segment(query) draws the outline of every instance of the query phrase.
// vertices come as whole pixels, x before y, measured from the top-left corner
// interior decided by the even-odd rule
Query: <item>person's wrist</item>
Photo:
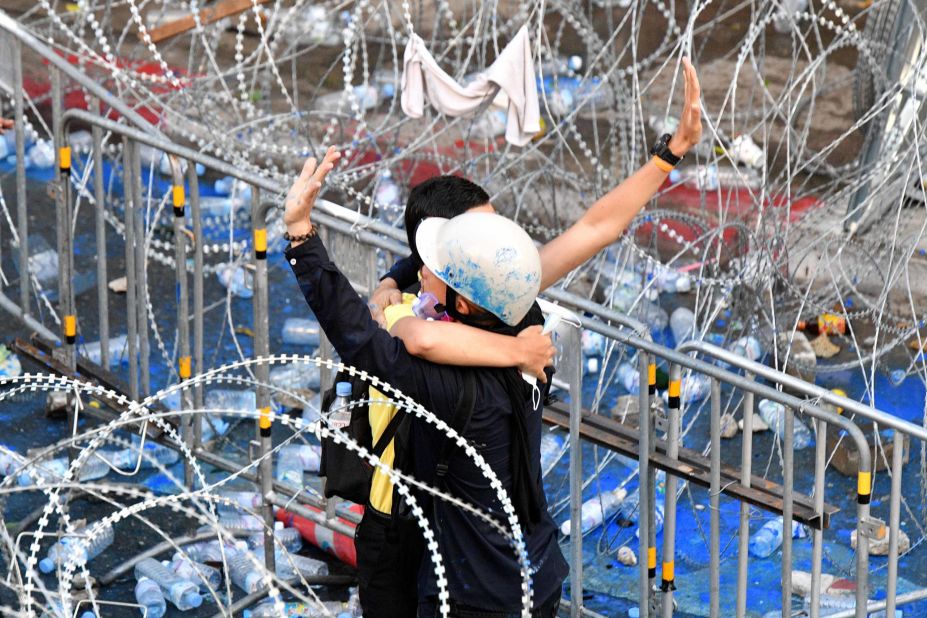
[[[287,233],[291,236],[303,236],[308,234],[312,231],[313,227],[312,223],[307,219],[306,220],[293,222],[287,224]]]
[[[688,152],[692,145],[674,135],[673,135],[667,144],[667,147],[673,155],[679,158],[683,158]]]

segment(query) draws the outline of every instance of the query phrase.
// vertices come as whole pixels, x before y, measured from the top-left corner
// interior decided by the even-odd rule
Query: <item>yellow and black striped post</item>
[[[680,408],[681,380],[676,379],[676,380],[671,379],[669,383],[668,394],[668,403],[669,407],[677,410]]]
[[[656,363],[651,362],[648,367],[648,389],[650,397],[654,397],[656,393]]]
[[[674,581],[674,561],[669,561],[667,562],[663,562],[662,567],[662,572],[661,576],[662,580],[661,585],[661,589],[663,592],[667,592],[671,590],[677,590]]]
[[[184,217],[185,199],[185,190],[183,185],[174,185],[172,191],[172,199],[174,216],[178,218]]]
[[[66,343],[72,346],[76,341],[76,315],[66,315],[64,318],[64,331]]]
[[[68,145],[59,149],[59,169],[61,173],[66,176],[70,176],[71,170],[71,149]]]
[[[268,405],[260,409],[259,421],[260,437],[271,437],[271,432],[272,420],[271,409]]]
[[[254,230],[254,241],[255,259],[262,260],[266,259],[267,253],[267,235],[266,228],[259,228]]]
[[[179,360],[179,375],[182,380],[186,380],[190,378],[192,374],[192,360],[191,356],[182,356]]]
[[[871,472],[867,471],[858,471],[858,503],[862,505],[866,505],[870,503],[871,497]]]
[[[648,562],[648,577],[651,579],[655,579],[656,575],[656,565],[657,561],[656,554],[656,547],[652,546],[648,548],[648,554],[647,558]]]

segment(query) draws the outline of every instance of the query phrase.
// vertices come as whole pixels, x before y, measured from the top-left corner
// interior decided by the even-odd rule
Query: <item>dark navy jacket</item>
[[[309,306],[344,363],[365,370],[392,385],[443,420],[450,422],[464,384],[464,370],[458,367],[435,364],[409,354],[400,339],[391,336],[371,319],[367,306],[330,259],[319,237],[314,237],[285,253]],[[428,505],[429,522],[436,534],[449,583],[451,599],[459,604],[499,611],[516,612],[521,609],[521,577],[515,554],[507,539],[483,520],[439,499],[433,509]],[[476,389],[474,411],[464,437],[479,451],[508,492],[511,488],[509,414],[513,414],[500,370],[476,367]],[[539,604],[559,590],[569,570],[557,543],[557,529],[547,510],[540,469],[541,409],[532,412],[527,422],[531,455],[531,472],[541,488],[542,519],[526,538],[535,604]],[[508,523],[489,481],[462,450],[455,449],[448,463],[445,491],[487,512],[507,528]],[[411,436],[415,477],[432,485],[439,447],[444,443],[443,434],[418,418],[412,423]],[[421,599],[437,594],[435,571],[427,551],[418,585]]]

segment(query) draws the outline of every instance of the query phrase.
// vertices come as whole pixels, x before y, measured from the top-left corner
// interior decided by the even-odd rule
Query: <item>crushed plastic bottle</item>
[[[620,365],[617,370],[617,376],[618,380],[630,394],[638,393],[640,388],[640,371],[629,363],[625,362]]]
[[[206,409],[227,412],[254,412],[257,408],[255,391],[251,391],[224,389],[217,389],[206,392],[205,402],[204,402]]]
[[[220,283],[227,289],[231,291],[232,295],[247,299],[252,297],[254,288],[253,275],[250,270],[239,264],[221,264],[216,271],[216,275]]]
[[[764,350],[762,345],[758,339],[752,336],[746,336],[737,340],[728,348],[733,352],[751,361],[759,361],[764,354]]]
[[[26,168],[49,169],[55,165],[56,159],[54,146],[50,140],[40,139],[26,151]]]
[[[320,387],[321,381],[321,368],[313,362],[293,362],[288,364],[275,367],[270,371],[269,377],[270,383],[282,389],[305,389],[317,391]]]
[[[244,514],[240,515],[223,515],[218,518],[216,526],[210,525],[201,526],[198,530],[199,533],[204,533],[218,528],[230,533],[235,532],[243,532],[260,531],[264,529],[264,524],[262,518],[253,515]]]
[[[620,509],[621,504],[627,495],[627,492],[622,486],[613,490],[605,491],[583,503],[581,509],[581,529],[583,534],[595,529]],[[571,533],[571,521],[568,519],[561,524],[561,532],[568,537]]]
[[[780,403],[764,399],[758,403],[758,411],[761,418],[780,439],[783,437],[785,426],[785,407]],[[814,443],[814,436],[805,424],[793,415],[793,449],[800,450],[809,447]]]
[[[48,551],[47,556],[38,562],[40,571],[47,574],[52,572],[58,566],[69,560],[78,566],[84,565],[89,561],[96,557],[112,544],[114,539],[114,531],[111,524],[106,524],[101,528],[96,525],[86,526],[80,529],[72,536],[65,536],[58,540]],[[91,540],[90,536],[91,532],[94,536]]]
[[[170,571],[179,578],[187,580],[197,584],[201,590],[205,591],[211,588],[219,591],[222,584],[222,573],[217,569],[202,563],[196,562],[188,558],[176,558],[169,562],[165,561],[161,563]]]
[[[313,319],[303,318],[287,318],[284,322],[281,333],[281,338],[285,344],[300,345],[316,347],[320,344],[320,327],[317,321]]]
[[[760,558],[765,558],[769,556],[782,545],[783,517],[777,517],[767,522],[755,533],[749,538],[749,553],[753,556]],[[793,520],[792,523],[792,538],[804,538],[808,535],[805,527]]]
[[[139,578],[134,590],[135,598],[137,603],[142,606],[142,614],[148,618],[161,618],[165,615],[167,607],[165,598],[159,585],[149,578],[144,576]]]
[[[147,577],[159,585],[165,597],[181,611],[185,611],[199,607],[202,603],[202,598],[196,584],[177,576],[161,563],[152,558],[145,558],[135,566],[135,575],[137,579]]]
[[[232,506],[224,502],[217,502],[216,507],[220,514],[236,514],[240,513],[240,508],[255,511],[261,507],[262,503],[261,495],[255,491],[246,491],[222,490],[217,493],[218,497],[227,499],[238,506]]]
[[[696,326],[694,313],[689,309],[685,307],[679,307],[673,311],[669,321],[670,328],[676,343],[677,348],[682,344],[694,338],[698,332]]]
[[[62,457],[54,459],[41,461],[20,474],[18,480],[20,487],[32,486],[38,481],[46,484],[60,481],[70,467],[70,463],[67,457]],[[86,459],[78,474],[72,475],[72,479],[76,478],[81,481],[95,480],[106,476],[111,470],[107,462],[99,454],[95,454]]]
[[[561,436],[546,431],[542,436],[540,447],[541,467],[542,473],[545,473],[553,467],[557,461],[563,448],[564,440]]]

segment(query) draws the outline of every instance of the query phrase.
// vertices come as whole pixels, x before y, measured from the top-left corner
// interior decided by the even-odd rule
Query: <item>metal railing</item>
[[[546,297],[594,317],[567,313],[560,332],[559,378],[569,387],[570,517],[575,535],[571,551],[571,616],[582,615],[583,555],[580,515],[582,500],[582,432],[589,419],[582,410],[581,329],[589,329],[638,352],[639,393],[640,555],[638,596],[641,616],[650,616],[652,607],[666,617],[673,613],[677,470],[671,466],[667,476],[662,556],[662,596],[653,594],[658,569],[655,524],[655,467],[680,462],[682,404],[681,377],[684,369],[710,378],[710,459],[707,464],[710,505],[710,616],[720,616],[720,497],[732,489],[721,484],[720,412],[722,383],[743,393],[744,436],[739,485],[751,488],[753,400],[758,396],[785,405],[781,504],[766,506],[783,515],[782,599],[784,616],[791,606],[791,526],[794,510],[792,418],[796,410],[814,419],[817,431],[813,509],[818,518],[813,537],[811,616],[817,616],[823,540],[827,428],[831,426],[842,429],[859,456],[857,492],[856,617],[867,615],[868,538],[878,534],[881,522],[870,517],[872,461],[865,434],[851,419],[752,379],[755,375],[839,407],[910,437],[927,441],[927,430],[708,344],[687,343],[678,352],[652,342],[646,325],[562,290],[551,290]],[[21,48],[25,45],[51,62],[52,119],[57,161],[56,225],[59,262],[59,308],[62,318],[61,337],[33,317],[28,269],[28,209],[25,186],[22,88],[16,96],[17,180],[17,224],[21,275],[19,302],[0,293],[0,306],[47,339],[62,341],[61,359],[72,372],[77,368],[78,308],[73,294],[74,244],[71,154],[66,137],[74,122],[91,126],[97,262],[97,303],[102,366],[108,366],[109,300],[107,277],[102,147],[105,132],[121,140],[123,153],[125,246],[130,395],[134,400],[150,393],[146,268],[140,144],[156,148],[170,156],[171,170],[179,361],[177,371],[182,380],[204,369],[204,262],[202,221],[196,163],[246,183],[252,190],[251,212],[254,339],[254,356],[270,355],[267,260],[267,216],[286,187],[166,139],[127,106],[80,73],[0,11],[0,29],[14,36],[14,76],[22,84]],[[352,536],[354,531],[336,516],[333,502],[318,499],[274,481],[270,453],[270,395],[266,388],[257,388],[256,441],[262,459],[256,475],[244,475],[261,487],[266,534],[272,535],[274,506],[283,505],[322,525]],[[376,250],[395,256],[407,254],[401,231],[321,199],[315,215],[330,243],[338,236],[351,241],[355,259],[367,275],[354,281],[356,288],[369,292],[376,284]],[[896,604],[897,558],[903,448],[893,449],[887,606],[890,613]],[[93,111],[62,110],[61,76],[73,80],[95,97],[91,110],[102,104],[119,111],[135,127],[108,119]],[[236,473],[242,466],[202,447],[201,425],[189,414],[182,422],[182,438],[199,459]],[[742,500],[738,555],[737,616],[746,613],[748,504]],[[651,402],[656,395],[656,358],[670,364],[668,417],[664,420],[653,416]],[[182,409],[202,409],[204,396],[201,385],[181,394]],[[746,377],[691,356],[690,351],[711,356],[750,373]],[[268,383],[268,366],[260,363],[255,372],[259,383]],[[273,543],[266,542],[265,563],[273,570]],[[283,499],[282,495],[323,510],[321,514]],[[192,236],[186,232],[186,208],[191,209]],[[193,249],[192,273],[188,271],[186,256]],[[323,387],[330,385],[330,376],[323,372]],[[658,423],[666,440],[657,441]],[[193,482],[189,470],[184,481]]]

